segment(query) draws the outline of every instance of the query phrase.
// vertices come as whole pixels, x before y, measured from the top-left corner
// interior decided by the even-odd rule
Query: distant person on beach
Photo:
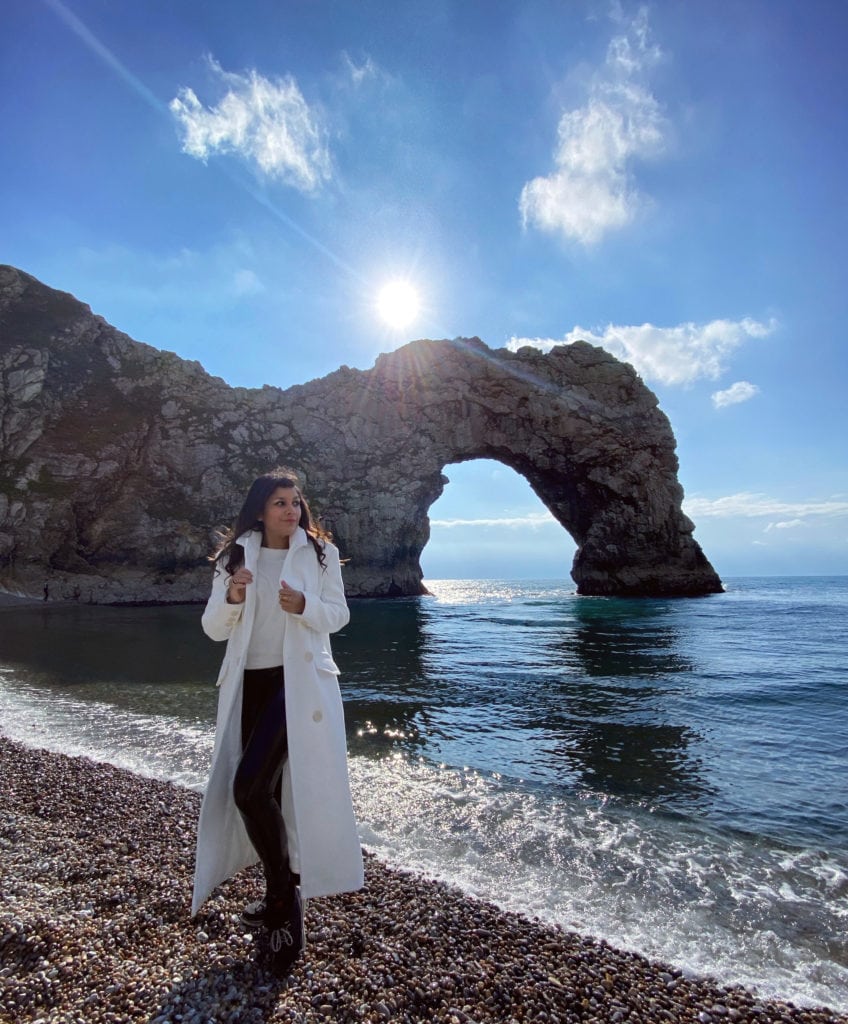
[[[349,622],[337,550],[327,533],[313,521],[294,474],[279,468],[254,480],[235,522],[214,555],[212,591],[201,620],[204,630],[211,639],[228,641],[219,677],[220,694],[211,772],[199,817],[192,917],[216,886],[259,858],[265,871],[265,897],[244,909],[243,924],[264,929],[275,967],[287,971],[304,946],[302,899],[356,890],[363,884],[363,862],[350,794],[343,709],[329,637]]]

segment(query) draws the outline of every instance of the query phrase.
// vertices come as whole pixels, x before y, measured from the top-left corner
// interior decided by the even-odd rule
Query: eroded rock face
[[[207,595],[210,571],[206,558],[216,529],[231,521],[253,477],[280,463],[297,469],[312,504],[348,559],[346,586],[350,596],[401,596],[423,592],[419,556],[429,537],[428,508],[443,493],[445,465],[476,458],[494,458],[519,471],[579,546],[571,572],[580,593],[618,595],[699,595],[721,590],[721,582],[692,536],[693,524],[682,512],[674,437],[654,395],[628,365],[582,341],[544,354],[534,350],[491,350],[477,339],[415,342],[380,358],[370,371],[341,368],[327,377],[284,390],[232,388],[195,363],[131,340],[74,299],[9,266],[0,269],[0,587],[40,597],[46,582],[52,598],[107,602],[200,600]]]

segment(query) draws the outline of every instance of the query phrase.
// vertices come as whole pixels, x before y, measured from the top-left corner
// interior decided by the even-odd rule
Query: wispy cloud
[[[711,396],[712,402],[716,408],[722,408],[747,401],[756,395],[761,391],[758,386],[746,381],[737,381],[726,389],[714,392]]]
[[[665,148],[666,124],[660,105],[644,83],[649,69],[662,56],[659,48],[650,42],[645,8],[610,42],[603,66],[597,72],[585,106],[565,112],[560,119],[554,158],[555,168],[549,175],[537,177],[526,183],[520,195],[519,206],[523,222],[588,246],[598,242],[608,231],[623,227],[631,221],[644,202],[633,181],[632,162],[659,156]]]
[[[683,509],[692,519],[713,518],[771,518],[783,521],[785,528],[801,525],[808,517],[838,518],[848,516],[848,501],[837,498],[820,501],[787,502],[761,494],[742,492],[714,499],[693,496],[684,500]],[[783,517],[792,517],[788,523]]]
[[[609,324],[600,334],[577,326],[561,339],[511,338],[506,346],[512,351],[528,345],[546,352],[556,345],[582,340],[602,347],[617,357],[631,363],[644,379],[671,385],[687,385],[701,378],[716,378],[725,370],[730,354],[749,339],[764,337],[777,328],[776,320],[765,323],[749,318],[736,321],[721,319],[704,324],[686,323],[671,327],[659,327],[649,323],[623,326]]]
[[[342,59],[347,72],[352,83],[357,87],[367,80],[379,77],[380,72],[378,67],[369,54],[365,59],[363,63],[357,64],[345,50],[342,54]]]
[[[434,519],[430,521],[431,528],[449,529],[470,527],[475,528],[483,528],[490,527],[515,529],[522,528],[536,529],[552,524],[560,526],[549,511],[533,512],[523,516],[495,518],[456,519]]]
[[[236,271],[233,278],[232,290],[236,296],[245,296],[258,294],[264,291],[265,287],[261,280],[255,271],[243,268]]]
[[[210,155],[231,153],[239,155],[255,166],[263,176],[281,181],[305,192],[312,192],[330,177],[331,160],[318,114],[309,107],[293,77],[269,79],[252,70],[243,75],[226,72],[210,57],[209,65],[215,78],[226,87],[225,96],[213,107],[204,107],[193,90],[188,87],[181,88],[169,107],[181,129],[183,151],[205,162]]]

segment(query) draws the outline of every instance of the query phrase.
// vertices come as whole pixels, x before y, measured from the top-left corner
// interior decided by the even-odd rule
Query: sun
[[[402,329],[410,325],[417,318],[420,308],[420,301],[416,289],[410,284],[403,280],[394,280],[383,286],[377,295],[377,311],[380,317],[386,324],[395,329]]]

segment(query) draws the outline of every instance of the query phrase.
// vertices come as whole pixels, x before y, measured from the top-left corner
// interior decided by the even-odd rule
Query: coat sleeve
[[[203,630],[212,640],[219,641],[228,640],[234,627],[240,620],[244,609],[244,604],[229,604],[226,599],[227,591],[226,583],[228,575],[223,568],[218,568],[213,577],[212,590],[201,620]]]
[[[345,597],[338,551],[334,545],[327,543],[324,548],[326,567],[320,570],[320,589],[316,591],[308,590],[304,591],[305,607],[302,615],[290,617],[305,627],[320,633],[332,633],[341,629],[349,622],[350,616]]]

